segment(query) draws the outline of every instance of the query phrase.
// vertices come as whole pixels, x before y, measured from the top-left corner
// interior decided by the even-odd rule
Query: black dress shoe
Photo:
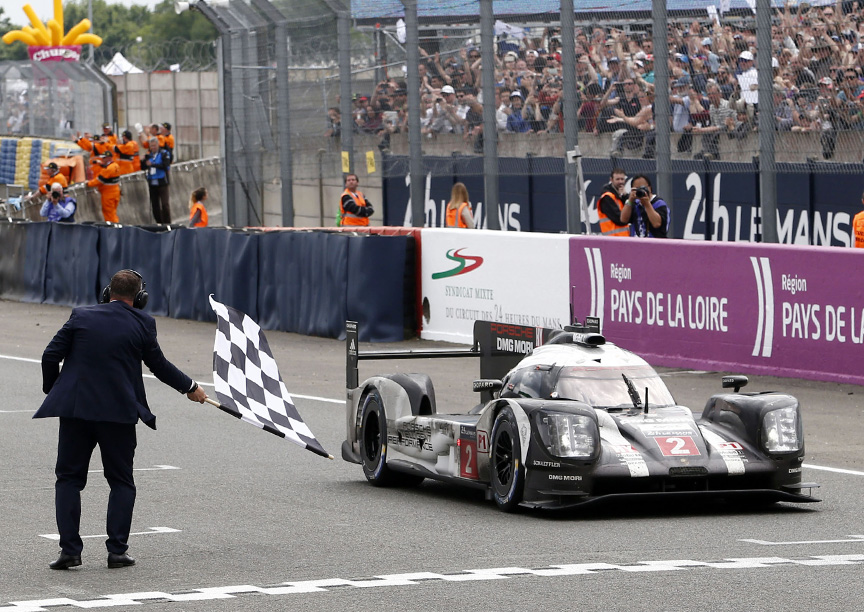
[[[135,559],[124,553],[122,554],[110,553],[108,555],[107,563],[109,568],[118,568],[135,565]]]
[[[71,555],[61,552],[57,560],[49,564],[49,567],[54,570],[64,570],[81,565],[82,564],[80,555]]]

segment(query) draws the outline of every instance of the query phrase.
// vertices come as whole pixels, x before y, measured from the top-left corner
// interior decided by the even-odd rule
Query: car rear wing
[[[359,384],[359,371],[358,364],[360,360],[376,360],[438,358],[480,358],[480,379],[501,379],[527,355],[536,347],[548,342],[563,332],[599,333],[599,320],[589,317],[583,326],[568,326],[563,330],[478,320],[474,322],[473,337],[473,345],[467,349],[448,350],[373,352],[361,353],[359,349],[359,340],[358,323],[354,321],[346,321],[346,387],[349,391],[357,388]],[[482,392],[482,402],[491,400],[491,390]]]

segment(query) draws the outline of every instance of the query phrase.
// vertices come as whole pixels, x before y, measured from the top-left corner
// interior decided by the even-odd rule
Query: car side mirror
[[[722,388],[734,388],[734,392],[738,392],[741,388],[747,385],[749,381],[747,376],[741,375],[734,375],[730,376],[724,376],[722,379]]]
[[[493,393],[503,388],[503,384],[502,380],[496,379],[481,379],[473,381],[473,392],[481,392],[488,391]]]

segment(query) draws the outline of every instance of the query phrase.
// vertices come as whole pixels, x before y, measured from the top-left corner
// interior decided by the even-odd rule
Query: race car
[[[633,496],[707,496],[748,498],[760,502],[818,502],[811,492],[818,484],[802,482],[804,439],[799,402],[791,395],[773,392],[741,393],[748,380],[743,376],[724,376],[721,387],[732,391],[712,396],[698,418],[689,408],[678,405],[658,373],[638,355],[610,343],[599,332],[599,320],[590,317],[586,322],[555,330],[477,320],[474,327],[474,345],[468,350],[359,353],[356,322],[346,323],[347,363],[347,438],[342,446],[342,459],[362,465],[366,479],[375,486],[415,485],[428,478],[481,489],[505,512],[520,508],[563,508]],[[374,376],[358,384],[358,360],[431,358],[479,357],[481,378],[473,382],[473,389],[481,393],[481,402],[469,410],[438,414],[432,381],[427,375],[402,373]]]

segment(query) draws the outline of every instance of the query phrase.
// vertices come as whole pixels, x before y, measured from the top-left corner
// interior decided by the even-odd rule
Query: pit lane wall
[[[655,365],[793,377],[864,385],[864,286],[855,273],[864,263],[864,251],[813,247],[592,237],[546,236],[463,230],[424,230],[422,260],[424,327],[421,337],[471,343],[471,316],[509,323],[543,326],[569,321],[571,311],[580,320],[589,315],[600,316],[604,335],[611,341],[641,355]]]

